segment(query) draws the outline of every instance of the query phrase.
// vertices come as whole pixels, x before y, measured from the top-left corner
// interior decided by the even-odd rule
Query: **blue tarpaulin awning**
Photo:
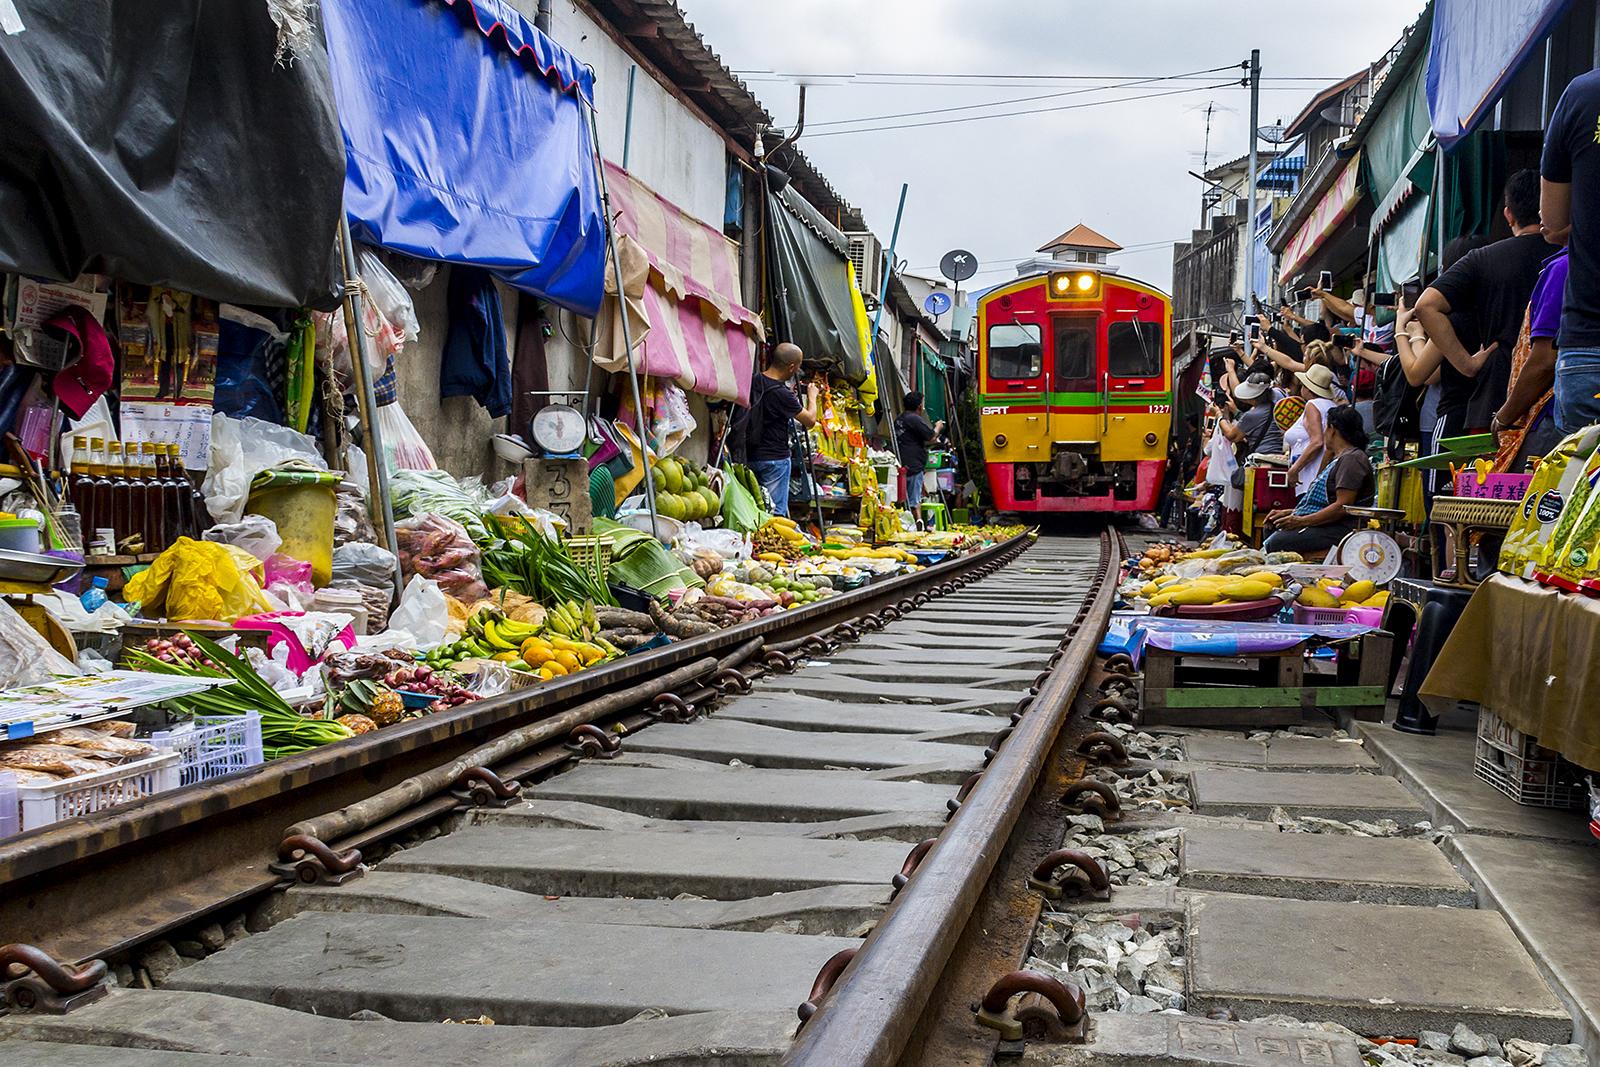
[[[1435,0],[1426,76],[1426,93],[1433,131],[1446,150],[1475,129],[1494,106],[1507,85],[1551,29],[1571,0]]]
[[[603,290],[606,245],[591,132],[584,108],[592,102],[592,74],[502,0],[323,0],[321,7],[346,154],[345,206],[355,238],[419,258],[489,268],[507,283],[589,317],[598,312]]]

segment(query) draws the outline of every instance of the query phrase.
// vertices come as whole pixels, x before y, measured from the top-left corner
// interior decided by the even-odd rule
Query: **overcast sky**
[[[1185,238],[1198,221],[1200,183],[1185,172],[1199,169],[1206,142],[1206,104],[1214,101],[1209,154],[1213,166],[1247,150],[1249,90],[1218,84],[1241,76],[1238,69],[1104,90],[1082,77],[1165,78],[1241,63],[1258,46],[1263,66],[1262,124],[1291,119],[1321,86],[1361,69],[1384,53],[1422,10],[1422,0],[1351,0],[1316,7],[1263,0],[1116,0],[1018,0],[996,5],[950,0],[682,0],[679,5],[730,69],[808,76],[808,126],[800,144],[845,199],[862,209],[875,232],[888,243],[901,181],[910,183],[898,257],[913,269],[934,274],[941,254],[958,245],[976,253],[984,266],[975,283],[995,284],[1013,276],[1012,263],[1081,220],[1131,250],[1113,258],[1125,272],[1168,288],[1171,275],[1171,242]],[[760,73],[741,74],[781,125],[793,122],[798,80]],[[934,122],[991,113],[1091,104],[1095,106],[966,122],[841,135],[836,130]],[[1069,93],[1002,106],[835,125],[825,123]],[[885,72],[941,75],[936,84],[886,84]],[[1140,96],[1148,99],[1101,105],[1100,101]]]

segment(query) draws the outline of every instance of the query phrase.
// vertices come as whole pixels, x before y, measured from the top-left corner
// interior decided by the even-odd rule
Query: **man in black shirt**
[[[923,478],[927,463],[928,445],[943,431],[945,424],[942,420],[932,425],[928,422],[924,408],[924,398],[920,392],[912,391],[904,395],[904,411],[896,420],[894,426],[901,464],[905,468],[907,491],[906,503],[914,516],[918,514],[922,498]]]
[[[1565,90],[1549,123],[1541,166],[1543,224],[1546,238],[1570,248],[1570,263],[1559,334],[1554,392],[1558,428],[1566,434],[1600,420],[1600,303],[1600,139],[1600,70],[1575,78]]]
[[[1544,260],[1556,251],[1540,233],[1538,176],[1529,169],[1513,174],[1505,186],[1503,211],[1514,235],[1469,253],[1447,270],[1420,296],[1416,311],[1430,341],[1439,348],[1448,367],[1474,380],[1472,395],[1458,421],[1460,433],[1491,429],[1492,416],[1506,400],[1512,358],[1531,295]],[[1463,315],[1470,324],[1471,336],[1464,338],[1454,322]],[[1475,353],[1467,347],[1470,340],[1483,346]]]
[[[750,418],[751,443],[750,448],[751,469],[771,499],[776,514],[787,515],[788,509],[792,454],[790,422],[796,422],[808,429],[815,426],[818,392],[815,383],[808,386],[806,403],[802,405],[789,383],[799,372],[804,358],[802,350],[791,342],[776,346],[769,367],[752,379]]]

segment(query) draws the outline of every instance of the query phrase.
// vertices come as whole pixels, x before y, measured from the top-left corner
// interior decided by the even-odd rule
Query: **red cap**
[[[52,391],[64,408],[76,418],[83,417],[96,400],[110,388],[115,376],[115,363],[110,342],[103,328],[88,309],[74,305],[63,308],[43,324],[44,330],[63,335],[79,354],[75,362],[56,374],[52,384]]]

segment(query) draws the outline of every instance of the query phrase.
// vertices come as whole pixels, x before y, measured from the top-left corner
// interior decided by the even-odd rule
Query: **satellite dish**
[[[951,296],[943,291],[934,291],[927,296],[923,303],[923,310],[936,319],[951,309],[953,302]]]
[[[1259,139],[1274,144],[1281,144],[1288,140],[1286,127],[1281,124],[1259,127],[1257,131]]]
[[[940,263],[941,273],[947,278],[956,283],[967,280],[977,273],[978,263],[975,255],[968,250],[956,249],[945,254]]]

